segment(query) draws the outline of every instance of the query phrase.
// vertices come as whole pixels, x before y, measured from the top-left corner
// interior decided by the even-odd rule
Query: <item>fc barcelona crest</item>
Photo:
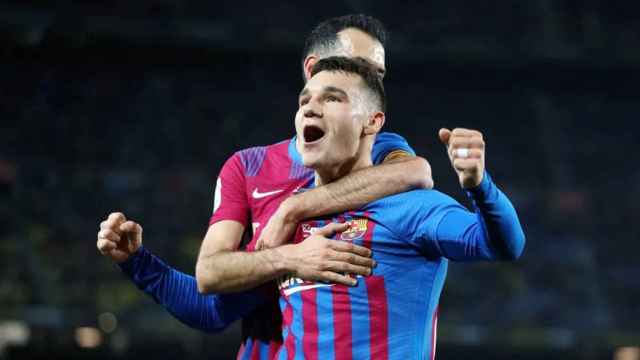
[[[367,227],[368,219],[356,219],[346,222],[351,226],[347,230],[338,235],[338,240],[352,241],[360,238],[367,232]]]

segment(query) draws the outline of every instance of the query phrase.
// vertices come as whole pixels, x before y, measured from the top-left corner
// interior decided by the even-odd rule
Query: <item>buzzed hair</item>
[[[386,112],[386,96],[383,84],[382,79],[372,65],[365,59],[360,57],[352,58],[341,56],[334,56],[321,59],[314,65],[311,71],[311,78],[321,71],[340,72],[351,74],[355,74],[361,77],[367,90],[371,92],[373,96],[377,110]]]
[[[322,55],[335,51],[338,44],[338,33],[349,28],[354,28],[362,31],[381,43],[385,48],[388,38],[388,33],[381,21],[371,16],[360,14],[351,14],[343,16],[331,18],[320,23],[313,29],[306,39],[302,55],[302,64],[304,65],[305,58],[312,53],[316,53]]]

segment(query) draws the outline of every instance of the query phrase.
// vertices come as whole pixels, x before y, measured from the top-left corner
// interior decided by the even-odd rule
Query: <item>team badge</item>
[[[368,224],[368,219],[356,219],[346,222],[351,226],[347,230],[338,235],[338,240],[352,241],[360,238],[366,233]]]

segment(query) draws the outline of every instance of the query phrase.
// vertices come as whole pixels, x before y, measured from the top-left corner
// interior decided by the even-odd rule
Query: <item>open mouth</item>
[[[323,131],[320,127],[313,125],[308,125],[304,127],[303,134],[304,139],[305,143],[312,143],[317,141],[321,139],[325,134],[324,129]]]

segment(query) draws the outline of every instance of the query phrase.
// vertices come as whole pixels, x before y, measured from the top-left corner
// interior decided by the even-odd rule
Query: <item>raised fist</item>
[[[442,143],[446,145],[449,158],[458,176],[460,184],[465,189],[476,187],[482,182],[485,168],[485,145],[482,133],[476,130],[472,130],[460,128],[456,128],[452,131],[445,128],[439,129],[439,137]]]
[[[117,262],[124,262],[134,253],[139,249],[142,243],[142,227],[138,224],[130,220],[126,219],[125,215],[119,212],[115,212],[110,214],[106,220],[100,223],[100,229],[97,235],[97,247],[101,254],[108,257]]]

